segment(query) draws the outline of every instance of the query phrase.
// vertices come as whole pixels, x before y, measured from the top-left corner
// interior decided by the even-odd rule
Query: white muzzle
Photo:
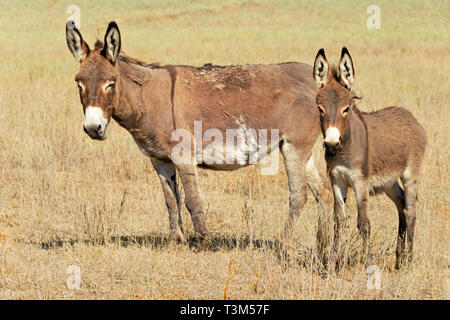
[[[106,139],[107,133],[108,120],[104,117],[102,108],[90,106],[85,109],[85,120],[83,124],[83,128],[86,133],[93,139],[102,140]]]
[[[340,131],[335,127],[330,127],[326,130],[325,135],[325,139],[324,141],[326,145],[331,147],[335,146],[339,143],[340,139]]]

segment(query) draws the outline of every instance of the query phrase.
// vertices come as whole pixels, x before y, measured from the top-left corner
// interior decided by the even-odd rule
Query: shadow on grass
[[[146,235],[112,236],[106,240],[101,238],[97,239],[81,240],[56,240],[44,242],[31,243],[46,250],[50,250],[68,246],[73,246],[77,244],[83,244],[95,246],[115,245],[123,248],[135,246],[139,247],[152,248],[158,250],[162,250],[168,248],[171,244],[176,246],[176,242],[167,235],[154,233]],[[270,251],[277,255],[276,244],[276,240],[272,239],[251,239],[249,235],[237,236],[229,236],[216,234],[211,240],[208,250],[212,252],[223,250],[229,251],[236,250],[245,250],[249,248]],[[327,271],[325,266],[323,260],[318,257],[316,251],[311,247],[294,248],[295,249],[281,258],[277,254],[279,262],[285,267],[300,266],[311,270],[315,273],[326,278]],[[348,268],[361,263],[361,251],[349,244],[346,244],[347,251],[345,257],[344,269]],[[186,245],[194,251],[197,247],[197,239],[193,236],[189,236],[186,240]]]
[[[311,268],[312,264],[311,259],[314,259],[314,265],[318,264],[314,257],[312,248],[304,248],[293,253],[293,255],[288,254],[282,257],[278,256],[276,248],[276,239],[253,239],[247,234],[241,236],[225,235],[215,234],[211,240],[207,251],[214,252],[222,250],[228,251],[253,249],[271,252],[277,256],[280,263],[285,267],[296,265],[302,266],[306,268]],[[106,242],[103,238],[84,240],[55,240],[43,242],[31,243],[47,250],[51,250],[78,244],[84,244],[94,246],[101,246],[112,245],[124,248],[129,247],[136,247],[152,248],[158,250],[163,250],[169,248],[170,244],[176,246],[176,242],[167,235],[153,233],[148,235],[113,236],[109,237]],[[197,240],[193,235],[186,238],[186,244],[179,246],[187,246],[192,250],[196,250],[197,246]]]
[[[253,239],[247,234],[241,236],[225,235],[216,234],[211,239],[208,251],[213,252],[223,250],[228,251],[253,249],[265,251],[274,254],[281,266],[285,269],[296,267],[304,268],[325,279],[330,275],[328,263],[332,253],[328,250],[324,257],[319,257],[315,249],[310,246],[302,246],[289,249],[280,253],[277,249],[277,240],[273,239]],[[95,246],[102,246],[111,245],[124,248],[129,247],[135,247],[152,248],[158,250],[168,249],[171,245],[176,247],[176,242],[167,235],[154,233],[146,235],[112,236],[105,240],[101,238],[84,240],[55,240],[44,242],[30,243],[46,250],[50,250],[78,244],[83,244]],[[341,243],[343,250],[339,259],[341,260],[340,267],[334,271],[334,276],[340,277],[344,278],[345,271],[360,265],[364,264],[364,251],[353,236]],[[375,247],[372,256],[373,261],[383,260],[386,255],[393,255],[393,245],[386,246],[383,242],[384,251]],[[192,250],[196,250],[197,246],[197,240],[193,235],[186,238],[186,244],[180,246],[187,246]]]
[[[55,240],[43,242],[33,243],[34,245],[38,245],[43,249],[47,250],[54,249],[66,246],[72,246],[79,243],[96,246],[103,246],[107,244],[115,244],[122,247],[135,246],[147,247],[157,249],[167,248],[172,242],[176,243],[168,236],[157,233],[139,236],[132,235],[130,236],[113,236],[108,239],[101,238],[92,240]],[[208,250],[212,251],[225,250],[231,251],[236,249],[243,250],[252,247],[258,249],[273,249],[275,245],[275,240],[257,239],[252,239],[247,235],[240,237],[233,236],[215,235],[211,241]],[[186,243],[191,249],[197,248],[197,240],[193,235],[187,238]]]

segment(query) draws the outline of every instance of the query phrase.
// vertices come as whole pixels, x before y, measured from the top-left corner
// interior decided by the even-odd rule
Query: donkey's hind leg
[[[404,191],[397,182],[392,186],[385,190],[386,195],[393,201],[396,206],[398,213],[399,220],[398,233],[396,253],[396,266],[395,264],[396,269],[399,269],[402,263],[404,257],[406,230],[407,225],[406,220],[406,216],[404,210],[405,206],[405,202]]]
[[[284,228],[282,235],[282,241],[287,241],[291,239],[294,225],[307,199],[306,190],[306,161],[308,157],[300,153],[290,142],[284,141],[281,147],[281,151],[283,155],[287,174],[290,193],[289,204],[289,216]],[[282,248],[278,248],[279,251]]]
[[[412,259],[413,244],[414,238],[414,234],[416,218],[416,212],[417,190],[417,181],[414,175],[407,169],[403,175],[401,176],[401,180],[404,188],[405,198],[405,206],[404,211],[406,224],[407,244],[406,254],[407,254],[406,260],[409,261]]]
[[[332,197],[330,184],[323,174],[320,173],[315,165],[313,156],[310,157],[306,165],[306,181],[307,185],[313,194],[320,206],[318,219],[317,238],[316,237],[317,245],[317,252],[325,268],[327,264],[327,258],[326,249],[330,241],[329,237],[328,222],[328,212],[330,208],[329,206]]]

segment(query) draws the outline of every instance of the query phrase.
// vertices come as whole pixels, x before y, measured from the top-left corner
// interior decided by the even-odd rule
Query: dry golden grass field
[[[450,91],[450,3],[446,1],[288,1],[251,0],[247,1],[57,1],[1,1],[0,21],[0,299],[402,299],[450,299],[449,223]],[[208,224],[214,232],[215,243],[209,251],[196,253],[192,245],[179,246],[170,242],[168,216],[159,180],[148,158],[142,155],[129,134],[115,123],[110,126],[109,138],[103,142],[91,140],[82,130],[83,114],[74,78],[79,66],[67,48],[65,36],[66,9],[73,3],[81,8],[81,33],[92,47],[97,35],[102,38],[109,20],[117,20],[122,36],[122,48],[129,56],[163,64],[237,64],[299,61],[312,64],[319,48],[324,47],[330,60],[336,62],[342,46],[347,46],[352,55],[356,71],[355,91],[364,97],[359,105],[365,111],[392,105],[404,106],[414,114],[427,131],[428,144],[419,187],[414,259],[409,266],[399,271],[394,269],[398,219],[395,207],[386,196],[372,197],[369,202],[374,260],[381,272],[381,289],[368,288],[357,232],[354,194],[350,194],[349,214],[345,229],[348,262],[341,272],[325,278],[315,271],[313,259],[318,206],[311,195],[295,227],[295,235],[290,244],[295,258],[288,264],[280,263],[271,245],[287,219],[289,200],[287,179],[282,166],[277,175],[261,176],[257,166],[230,172],[200,171],[200,182],[208,207]],[[366,25],[368,5],[381,7],[381,30],[369,30]],[[70,289],[67,285],[72,264],[80,267],[80,289]],[[194,233],[188,211],[182,207],[186,237]],[[322,160],[319,142],[315,151]]]

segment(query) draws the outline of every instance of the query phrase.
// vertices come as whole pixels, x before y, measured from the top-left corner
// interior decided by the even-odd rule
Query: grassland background
[[[450,5],[448,1],[216,1],[55,1],[0,1],[0,298],[84,298],[167,299],[191,298],[312,299],[411,299],[449,299],[449,113]],[[363,265],[355,261],[340,273],[323,280],[308,263],[308,253],[314,246],[318,207],[311,196],[295,227],[295,238],[291,243],[303,263],[282,266],[268,246],[232,245],[242,239],[273,240],[286,220],[288,209],[288,187],[283,167],[276,176],[261,176],[255,166],[230,173],[200,171],[200,181],[208,206],[208,224],[223,241],[212,251],[197,253],[188,246],[178,246],[168,243],[168,219],[159,180],[148,159],[141,155],[129,134],[114,123],[110,126],[110,137],[103,143],[91,140],[80,130],[83,117],[74,78],[79,66],[66,47],[65,33],[66,9],[73,3],[81,8],[81,32],[91,47],[97,35],[102,38],[108,21],[117,20],[121,31],[123,51],[147,62],[201,65],[208,62],[220,64],[272,63],[290,61],[312,63],[318,49],[324,47],[330,60],[336,60],[343,44],[350,49],[356,68],[356,92],[363,95],[361,109],[371,110],[390,105],[401,105],[412,111],[426,129],[429,142],[420,183],[414,262],[406,270],[394,271],[396,233],[398,220],[394,205],[385,197],[372,198],[369,203],[375,261],[381,269],[382,285],[381,290],[368,290]],[[366,8],[373,3],[381,7],[381,30],[368,30]],[[66,269],[71,265],[79,265],[82,281],[80,290],[68,290]],[[356,213],[352,194],[346,234],[349,239],[356,233]],[[186,234],[192,234],[193,230],[187,210],[183,208]],[[349,256],[357,255],[358,247],[349,243]]]

